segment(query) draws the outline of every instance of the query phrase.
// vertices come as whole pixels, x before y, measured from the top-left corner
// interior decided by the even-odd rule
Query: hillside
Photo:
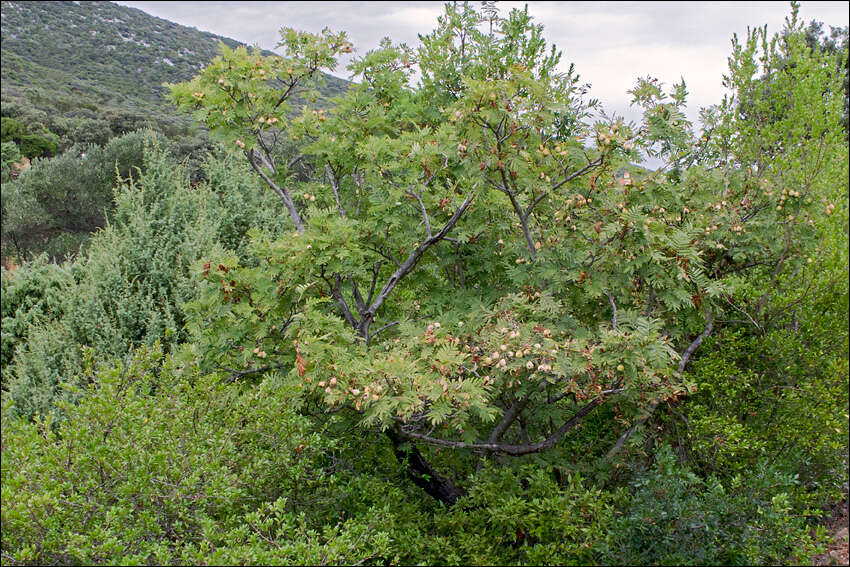
[[[30,132],[43,131],[41,125],[57,137],[60,150],[75,142],[105,143],[108,139],[147,123],[169,136],[190,135],[189,119],[181,115],[165,100],[163,83],[184,81],[192,77],[217,54],[219,41],[231,47],[239,45],[237,41],[194,29],[151,16],[140,10],[107,2],[2,2],[2,88],[3,116],[20,118]],[[323,99],[345,91],[347,81],[327,75],[327,85],[320,90]]]

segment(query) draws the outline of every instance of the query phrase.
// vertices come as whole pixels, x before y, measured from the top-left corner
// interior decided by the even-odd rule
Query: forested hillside
[[[187,80],[202,68],[217,54],[219,41],[234,48],[239,42],[151,16],[139,10],[107,2],[4,2],[2,6],[2,76],[3,116],[35,118],[60,138],[60,149],[74,142],[105,143],[109,137],[149,124],[170,135],[189,132],[189,121],[164,102],[165,83]],[[321,93],[328,98],[344,92],[347,82],[328,75]]]
[[[732,43],[722,100],[702,110],[700,127],[687,120],[688,87],[639,77],[629,93],[642,118],[636,123],[602,113],[565,55],[549,44],[531,11],[447,2],[437,25],[416,44],[361,46],[348,69],[356,79],[332,99],[309,95],[352,45],[344,31],[305,32],[282,26],[279,55],[220,44],[211,60],[168,85],[132,99],[170,116],[179,111],[207,136],[202,145],[186,154],[184,134],[153,126],[121,133],[110,125],[102,143],[76,144],[27,168],[25,150],[76,141],[51,130],[84,107],[76,104],[42,122],[3,121],[3,250],[12,261],[2,268],[0,358],[0,561],[4,565],[150,564],[531,565],[794,565],[807,563],[831,541],[825,527],[833,507],[847,500],[850,349],[846,29],[827,39],[799,19],[795,3],[781,31],[755,25]],[[123,82],[98,81],[104,65],[81,58],[75,70],[40,55],[38,64],[53,82],[70,78],[92,104],[92,125],[122,96]],[[62,3],[89,22],[117,27],[111,36],[146,42],[172,25],[109,5]],[[146,61],[166,58],[176,66],[185,28]],[[46,118],[47,95],[8,106]],[[26,21],[50,34],[53,4]],[[19,52],[9,71],[20,78],[34,69]],[[31,5],[3,3],[4,51],[8,12]]]
[[[205,130],[165,100],[165,84],[187,80],[204,67],[218,52],[220,42],[233,48],[240,44],[236,41],[153,17],[139,10],[107,2],[2,2],[2,143],[15,143],[4,150],[3,177],[14,176],[33,159],[59,156],[76,144],[75,156],[94,153],[86,145],[106,146],[115,138],[147,126],[167,137],[177,159],[190,157],[196,165],[200,155],[211,147]],[[65,169],[50,177],[54,192],[78,200],[86,193],[97,198],[79,204],[77,208],[89,209],[88,219],[67,218],[68,211],[38,211],[38,206],[14,200],[17,216],[4,209],[2,256],[7,257],[12,249],[18,256],[43,251],[60,256],[75,252],[79,243],[86,240],[86,234],[104,222],[103,211],[111,209],[111,186],[114,181],[114,162],[98,164],[90,160],[88,179],[80,181],[77,173]],[[345,92],[348,82],[326,74],[323,84],[317,85],[317,106],[327,107],[329,98]],[[17,153],[28,160],[22,167],[11,167]],[[101,177],[105,185],[93,190],[91,176]],[[140,162],[124,162],[119,169],[126,173]],[[61,169],[59,162],[45,168]],[[196,166],[192,175],[200,175],[200,169]]]

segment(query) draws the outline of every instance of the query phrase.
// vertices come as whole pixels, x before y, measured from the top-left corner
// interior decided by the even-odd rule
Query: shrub
[[[796,479],[762,463],[746,475],[737,475],[725,484],[714,477],[702,479],[680,464],[668,446],[657,452],[655,469],[634,482],[632,491],[610,531],[611,543],[606,562],[623,565],[727,565],[794,564],[807,558],[818,549],[816,543],[826,535],[821,528],[814,537],[810,533],[806,518],[793,510],[790,493],[795,490]]]
[[[381,552],[389,535],[373,529],[380,510],[320,530],[305,523],[305,516],[293,508],[288,497],[323,481],[320,456],[329,447],[298,412],[288,390],[271,384],[248,390],[200,375],[195,368],[180,367],[156,345],[138,350],[126,365],[119,364],[100,372],[85,368],[90,379],[80,389],[68,386],[79,395],[79,404],[60,403],[67,419],[58,424],[45,417],[30,421],[19,418],[4,402],[2,420],[2,550],[4,561],[50,564],[288,563],[355,562]]]

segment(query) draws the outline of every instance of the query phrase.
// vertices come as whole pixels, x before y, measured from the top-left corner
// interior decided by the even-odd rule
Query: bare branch
[[[299,82],[300,78],[296,78],[289,84],[287,88],[282,94],[278,101],[277,101],[273,107],[273,109],[277,109],[277,107],[281,105],[288,97],[293,90]]]
[[[471,192],[446,224],[438,233],[430,237],[416,247],[399,267],[389,278],[373,302],[363,314],[360,323],[355,327],[362,338],[369,338],[368,329],[377,311],[401,279],[413,270],[424,253],[429,247],[443,239],[448,232],[455,226],[472,201],[473,196]]]
[[[331,288],[332,295],[339,305],[347,322],[353,327],[357,328],[357,322],[353,316],[341,292],[341,279],[338,274],[334,274],[334,283],[332,284],[327,280]]]
[[[659,403],[656,399],[648,405],[646,413],[636,420],[629,428],[629,429],[620,436],[612,447],[606,454],[606,459],[610,460],[625,444],[638,428],[647,421],[652,414]]]
[[[296,156],[291,160],[287,163],[287,170],[291,169],[296,164],[304,158],[303,154],[299,154]]]
[[[603,160],[603,155],[598,158],[588,163],[588,164],[572,174],[567,176],[563,179],[553,185],[552,190],[556,190],[557,189],[566,183],[582,175],[588,171],[602,164]]]
[[[334,173],[332,169],[329,164],[325,164],[325,172],[328,177],[339,212],[342,218],[345,218],[345,213],[340,201],[338,187]]]
[[[290,214],[291,218],[297,229],[300,233],[304,233],[306,229],[303,221],[295,206],[294,202],[291,197],[287,189],[280,187],[274,183],[256,162],[253,156],[259,156],[259,153],[251,151],[248,156],[249,161],[253,168],[261,177],[266,183],[271,188],[275,191],[284,203]]]
[[[372,333],[370,334],[370,338],[374,337],[384,330],[392,327],[399,324],[401,320],[397,320],[392,322],[391,322],[382,326]]]
[[[429,217],[423,202],[421,199],[421,194],[413,193],[412,191],[408,191],[407,194],[410,195],[416,199],[420,206],[421,211],[426,230],[427,238],[430,238],[432,235],[431,227]]]
[[[225,367],[218,367],[217,369],[229,372],[230,376],[228,377],[227,382],[230,383],[243,376],[263,372],[270,370],[279,369],[288,366],[285,364],[279,364],[275,365],[270,365],[242,370],[233,369]]]
[[[377,261],[373,267],[373,275],[370,287],[369,295],[366,301],[367,304],[371,304],[374,294],[377,280],[379,273],[381,267],[383,262]]]
[[[736,305],[731,301],[724,294],[724,300],[731,306],[735,309],[747,316],[751,323],[760,331],[762,331],[761,327],[753,318],[748,312]]]
[[[703,332],[693,341],[690,344],[682,355],[678,367],[678,373],[681,374],[684,370],[690,358],[703,341],[706,338],[711,334],[713,327],[712,315],[709,307],[707,306],[705,310],[706,320],[706,326]]]
[[[606,294],[609,300],[610,304],[612,308],[612,329],[617,329],[617,309],[613,297],[610,292],[606,289]]]
[[[497,443],[502,437],[516,419],[521,411],[527,406],[531,398],[531,392],[528,395],[517,401],[508,409],[505,412],[502,419],[492,431],[488,439],[488,443]]]
[[[361,294],[355,278],[353,276],[349,276],[349,279],[352,285],[356,306],[358,313],[362,313],[366,309],[366,304]]]

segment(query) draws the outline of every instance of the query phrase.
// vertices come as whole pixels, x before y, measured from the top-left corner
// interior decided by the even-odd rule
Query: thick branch
[[[505,412],[502,419],[496,427],[492,431],[488,439],[488,443],[497,443],[502,437],[516,419],[521,411],[527,406],[531,398],[531,394],[528,395],[517,401],[507,410]]]
[[[371,283],[368,297],[366,301],[367,304],[371,304],[373,299],[377,280],[383,261],[377,261],[373,267],[373,275]]]
[[[421,488],[432,497],[450,506],[454,504],[458,499],[464,495],[464,491],[457,487],[450,481],[437,473],[427,462],[415,446],[406,444],[402,433],[396,429],[389,429],[385,432],[392,443],[394,453],[400,464],[406,465],[406,471],[409,478],[413,483]]]
[[[703,341],[706,338],[711,334],[713,327],[712,315],[710,310],[707,306],[705,311],[706,317],[706,326],[703,332],[693,341],[690,344],[682,355],[678,367],[679,375],[683,372],[690,358]]]
[[[351,282],[353,290],[353,294],[355,299],[355,302],[358,313],[362,313],[366,308],[366,304],[361,294],[358,286],[354,277],[350,276],[349,278]]]
[[[401,431],[403,435],[409,438],[419,440],[434,445],[447,447],[455,449],[467,449],[477,451],[483,451],[496,452],[513,456],[517,456],[540,452],[551,448],[557,444],[567,431],[574,427],[588,414],[596,407],[605,402],[607,396],[599,396],[583,407],[550,436],[543,441],[536,443],[521,444],[481,443],[471,443],[456,441],[450,441],[412,432]]]
[[[331,286],[331,291],[332,295],[339,305],[347,322],[353,327],[357,329],[357,322],[353,316],[341,292],[341,279],[339,275],[335,273],[334,278],[334,282]]]

